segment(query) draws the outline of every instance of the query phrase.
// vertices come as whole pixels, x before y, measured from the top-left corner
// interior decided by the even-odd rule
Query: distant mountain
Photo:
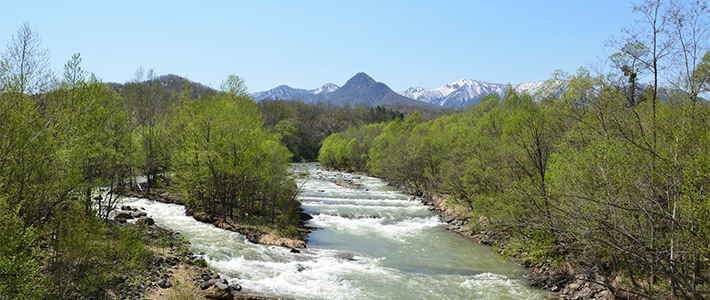
[[[362,105],[375,106],[399,103],[402,104],[423,106],[430,107],[428,103],[422,101],[416,100],[402,96],[391,90],[388,86],[381,82],[377,82],[365,73],[358,73],[346,82],[344,86],[330,94],[326,100],[329,103],[336,105]]]
[[[396,103],[434,108],[436,107],[425,102],[412,99],[402,96],[391,90],[388,86],[381,82],[377,82],[368,75],[364,73],[358,73],[346,82],[346,84],[339,88],[333,84],[327,84],[320,88],[312,90],[298,89],[283,85],[267,91],[252,93],[256,101],[267,99],[298,100],[307,103],[315,103],[319,102],[337,105],[359,105],[376,106]]]
[[[318,89],[307,90],[303,89],[298,89],[283,85],[267,91],[252,93],[256,101],[267,99],[298,100],[307,103],[330,103],[336,105],[359,105],[363,104],[373,106],[396,103],[419,106],[436,107],[461,108],[477,104],[483,96],[494,94],[503,95],[507,85],[474,80],[461,79],[437,88],[428,89],[413,87],[405,91],[396,93],[383,83],[377,82],[365,73],[358,73],[353,77],[342,87],[329,83]],[[536,94],[545,82],[540,81],[517,84],[511,86],[517,91],[525,91],[531,94]]]
[[[400,93],[399,94],[406,97],[426,102],[437,106],[459,108],[470,106],[478,103],[483,96],[494,94],[503,95],[507,85],[473,80],[461,79],[437,88],[425,89],[418,87],[414,87]],[[517,91],[525,91],[531,94],[535,94],[542,86],[545,82],[530,82],[511,86]]]
[[[337,85],[329,83],[322,86],[321,88],[309,90],[292,88],[286,85],[282,85],[267,91],[252,93],[256,102],[264,99],[283,100],[298,100],[305,103],[310,103],[325,102],[324,100],[333,92],[339,89]]]
[[[178,75],[169,74],[167,75],[162,75],[156,78],[161,84],[162,89],[170,94],[174,92],[179,92],[182,86],[186,80],[189,81],[188,87],[193,90],[193,97],[197,97],[199,95],[204,92],[212,95],[216,94],[217,91],[200,83],[194,82],[187,79]],[[111,82],[107,84],[114,88],[118,93],[123,93],[124,84]]]

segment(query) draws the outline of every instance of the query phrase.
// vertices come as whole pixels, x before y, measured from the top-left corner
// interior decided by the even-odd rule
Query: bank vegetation
[[[324,141],[319,158],[324,165],[347,170],[365,172],[430,194],[444,197],[469,211],[471,230],[494,229],[503,233],[510,254],[525,254],[531,266],[546,264],[561,266],[568,262],[575,266],[574,275],[559,280],[576,280],[578,276],[608,287],[618,295],[650,298],[675,297],[689,299],[707,299],[710,294],[710,156],[710,104],[706,98],[710,93],[710,53],[708,46],[708,10],[704,3],[646,1],[633,7],[642,18],[622,36],[609,42],[617,51],[606,60],[609,68],[594,72],[588,68],[580,68],[574,75],[557,71],[536,96],[518,92],[509,87],[503,96],[491,95],[484,97],[479,103],[452,115],[424,121],[416,112],[403,119],[357,127],[330,136]]]

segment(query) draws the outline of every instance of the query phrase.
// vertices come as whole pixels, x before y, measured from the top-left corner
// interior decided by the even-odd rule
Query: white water
[[[179,232],[191,242],[191,251],[204,254],[208,264],[231,282],[236,281],[245,288],[241,292],[304,299],[546,299],[546,293],[526,287],[520,278],[526,273],[524,269],[504,260],[490,249],[443,229],[445,225],[417,201],[409,201],[408,197],[378,179],[363,176],[354,181],[362,186],[358,190],[338,186],[330,182],[317,180],[307,180],[299,196],[304,211],[315,216],[308,225],[322,229],[310,233],[307,248],[298,253],[289,253],[290,249],[252,244],[239,234],[222,230],[208,224],[200,223],[185,215],[183,206],[135,198],[124,198],[122,205],[143,207],[159,226]],[[309,168],[312,176],[336,177],[344,175],[317,170],[314,164],[297,164],[301,168]]]

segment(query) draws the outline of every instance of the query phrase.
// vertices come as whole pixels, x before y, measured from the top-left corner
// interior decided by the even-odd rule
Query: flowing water
[[[306,225],[320,228],[309,235],[307,248],[298,253],[292,253],[285,248],[252,244],[239,234],[219,229],[211,225],[198,222],[184,214],[184,207],[136,198],[124,198],[123,205],[143,207],[159,226],[179,232],[191,242],[191,251],[204,254],[208,264],[231,282],[235,281],[244,287],[243,293],[261,294],[299,299],[546,299],[546,292],[526,287],[521,277],[526,273],[525,269],[503,259],[491,249],[444,230],[445,224],[418,201],[410,201],[407,196],[377,178],[316,170],[316,164],[294,164],[295,168],[308,169],[311,177],[298,183],[304,185],[299,194],[303,210],[315,217]],[[333,178],[351,177],[361,188],[355,189],[338,186],[331,182],[314,179],[322,177]]]

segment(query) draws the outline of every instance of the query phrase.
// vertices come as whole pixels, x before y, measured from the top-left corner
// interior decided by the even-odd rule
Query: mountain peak
[[[439,106],[459,108],[475,104],[484,96],[494,94],[503,95],[507,85],[467,79],[460,79],[450,83],[446,84],[440,87],[431,89],[411,88],[398,94],[411,98]],[[517,91],[525,91],[534,95],[538,91],[544,82],[529,82],[511,86]]]
[[[358,73],[347,81],[343,88],[368,88],[378,83],[375,80],[365,73],[363,72],[359,72],[361,73]]]
[[[340,88],[336,85],[331,83],[327,83],[320,88],[314,91],[315,94],[326,93],[330,93]]]
[[[335,105],[361,105],[374,106],[398,103],[410,105],[434,107],[425,102],[404,97],[391,90],[386,84],[376,81],[364,72],[360,72],[348,80],[344,86],[330,94],[326,101]]]

